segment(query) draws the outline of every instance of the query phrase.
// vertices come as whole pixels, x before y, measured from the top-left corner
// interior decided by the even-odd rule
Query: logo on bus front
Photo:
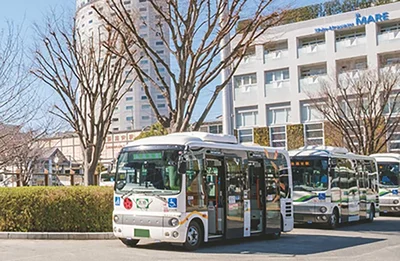
[[[393,190],[392,191],[393,196],[394,195],[398,195],[398,191],[399,190],[395,189]]]
[[[143,210],[147,210],[152,202],[152,201],[148,200],[150,199],[144,198],[139,198],[135,200],[136,207],[139,209]]]

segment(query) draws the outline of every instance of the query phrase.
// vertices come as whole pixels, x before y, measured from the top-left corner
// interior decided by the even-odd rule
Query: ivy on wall
[[[340,130],[333,126],[333,124],[327,121],[324,124],[324,131],[325,145],[328,146],[345,147],[343,134],[342,134]]]
[[[304,125],[302,124],[297,124],[295,125],[287,125],[287,146],[288,150],[298,149],[300,147],[304,146]]]
[[[254,128],[253,131],[254,143],[259,145],[262,146],[270,146],[269,128],[267,127],[261,127],[259,128]]]

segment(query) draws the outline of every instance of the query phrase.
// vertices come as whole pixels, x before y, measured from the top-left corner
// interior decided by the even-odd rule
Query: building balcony
[[[400,30],[398,31],[394,31],[383,33],[378,35],[378,42],[379,46],[381,44],[393,42],[400,42]]]
[[[304,57],[318,56],[319,55],[326,52],[326,44],[316,44],[314,45],[310,45],[302,47],[298,49],[298,54],[299,58]]]
[[[264,62],[265,64],[279,60],[290,57],[289,56],[289,51],[287,50],[279,50],[275,51],[269,52],[264,53]]]
[[[340,87],[345,88],[353,86],[355,82],[359,80],[362,75],[367,71],[365,70],[349,70],[338,74],[338,83]]]
[[[257,99],[258,92],[257,89],[257,84],[253,84],[251,85],[245,85],[234,89],[234,96],[235,104],[237,105],[244,104],[248,104],[248,103]]]
[[[265,84],[265,88],[268,90],[269,89],[275,89],[288,88],[290,87],[290,83],[289,80],[283,80],[281,81],[277,81]]]
[[[366,45],[366,38],[364,35],[363,37],[351,38],[339,41],[336,42],[336,48],[337,52],[347,50],[365,47]]]
[[[321,90],[321,86],[326,82],[328,81],[328,76],[326,75],[313,75],[315,76],[304,77],[306,78],[301,78],[299,82],[299,86],[300,92],[305,93],[309,93],[315,92]]]

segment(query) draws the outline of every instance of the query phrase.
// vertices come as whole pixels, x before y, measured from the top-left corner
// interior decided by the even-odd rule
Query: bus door
[[[360,218],[360,192],[358,187],[357,176],[358,176],[355,170],[355,168],[353,168],[348,174],[349,186],[348,207],[349,205],[349,216],[348,218],[350,222],[353,221],[358,221]]]
[[[264,211],[265,207],[265,190],[264,167],[264,163],[262,159],[256,160],[249,160],[248,172],[249,178],[250,190],[248,193],[248,199],[250,200],[251,218],[250,225],[251,233],[262,233],[264,229],[265,219]]]
[[[279,232],[281,231],[282,222],[281,220],[280,199],[280,195],[279,168],[275,160],[265,159],[265,193],[266,207],[265,205],[266,213],[266,230],[265,232],[269,234]]]
[[[224,186],[225,186],[225,172],[224,161],[223,157],[207,156],[206,161],[206,167],[205,174],[207,199],[208,201],[207,205],[208,213],[208,224],[209,238],[214,236],[219,237],[225,234],[225,198],[226,198]]]
[[[225,157],[226,181],[226,187],[225,185],[226,193],[226,238],[240,238],[244,236],[244,201],[243,197],[246,180],[245,176],[242,171],[241,164],[241,158],[237,157]]]

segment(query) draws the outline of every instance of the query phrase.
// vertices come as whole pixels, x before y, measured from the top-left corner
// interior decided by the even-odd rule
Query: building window
[[[268,121],[267,121],[269,126],[274,125],[286,124],[286,123],[290,122],[290,115],[291,111],[290,104],[282,104],[282,106],[277,105],[272,107],[272,106],[267,108],[268,117]]]
[[[323,113],[319,111],[316,107],[311,104],[306,103],[302,103],[301,106],[301,121],[304,122],[313,122],[317,121],[321,122],[324,118]]]
[[[313,124],[304,124],[305,140],[306,146],[315,145],[324,145],[324,134],[323,123],[317,123]]]
[[[210,125],[209,127],[209,131],[210,133],[219,134],[223,132],[223,126],[221,125]]]
[[[164,45],[163,41],[156,41],[155,44],[157,46]]]
[[[236,76],[234,78],[234,84],[235,88],[242,88],[242,91],[249,91],[250,89],[250,87],[255,87],[257,84],[257,77],[256,73],[251,74]]]
[[[149,104],[145,104],[140,107],[143,109],[150,109],[150,105]]]
[[[113,118],[112,121],[114,122],[118,122],[120,120],[117,118]]]
[[[133,119],[133,117],[132,116],[128,116],[127,118],[126,116],[126,121],[127,121],[131,122]]]
[[[167,106],[164,104],[159,104],[158,103],[157,108],[164,108]]]
[[[150,116],[142,116],[142,120],[150,120]]]
[[[147,100],[147,96],[141,96],[141,100]]]
[[[241,130],[238,130],[239,141],[240,143],[251,142],[252,144],[253,140],[253,129],[245,129]]]
[[[148,60],[141,60],[140,63],[141,64],[143,65],[148,64]]]
[[[157,50],[156,53],[159,54],[164,54],[164,50]]]
[[[119,131],[119,128],[117,127],[112,129],[114,130],[112,131]]]
[[[286,148],[286,126],[281,126],[277,127],[271,127],[270,130],[270,138],[271,142],[270,142],[272,147],[285,148]]]
[[[147,10],[147,8],[143,7],[138,9],[140,10],[138,11],[142,12],[146,12]]]
[[[133,110],[133,106],[126,106],[126,110]]]
[[[146,24],[142,24],[138,27],[141,29],[146,29],[147,27],[147,25]]]
[[[270,87],[274,87],[277,88],[282,87],[283,82],[285,82],[289,81],[290,76],[289,73],[289,69],[287,68],[285,69],[279,70],[266,72],[265,75],[265,83],[268,85],[273,85]]]
[[[133,101],[133,97],[126,97],[126,101]]]
[[[132,4],[131,3],[131,1],[129,0],[128,1],[124,1],[124,5]]]
[[[248,127],[256,126],[257,125],[258,111],[256,110],[238,110],[236,114],[236,126],[237,128]]]
[[[396,115],[400,113],[400,102],[398,101],[400,98],[400,94],[398,97],[397,95],[395,96],[389,97],[389,98],[384,110],[385,114],[392,115]]]
[[[157,99],[164,99],[166,98],[162,95],[157,95]]]
[[[93,23],[93,20],[89,20],[88,22],[89,24]]]

